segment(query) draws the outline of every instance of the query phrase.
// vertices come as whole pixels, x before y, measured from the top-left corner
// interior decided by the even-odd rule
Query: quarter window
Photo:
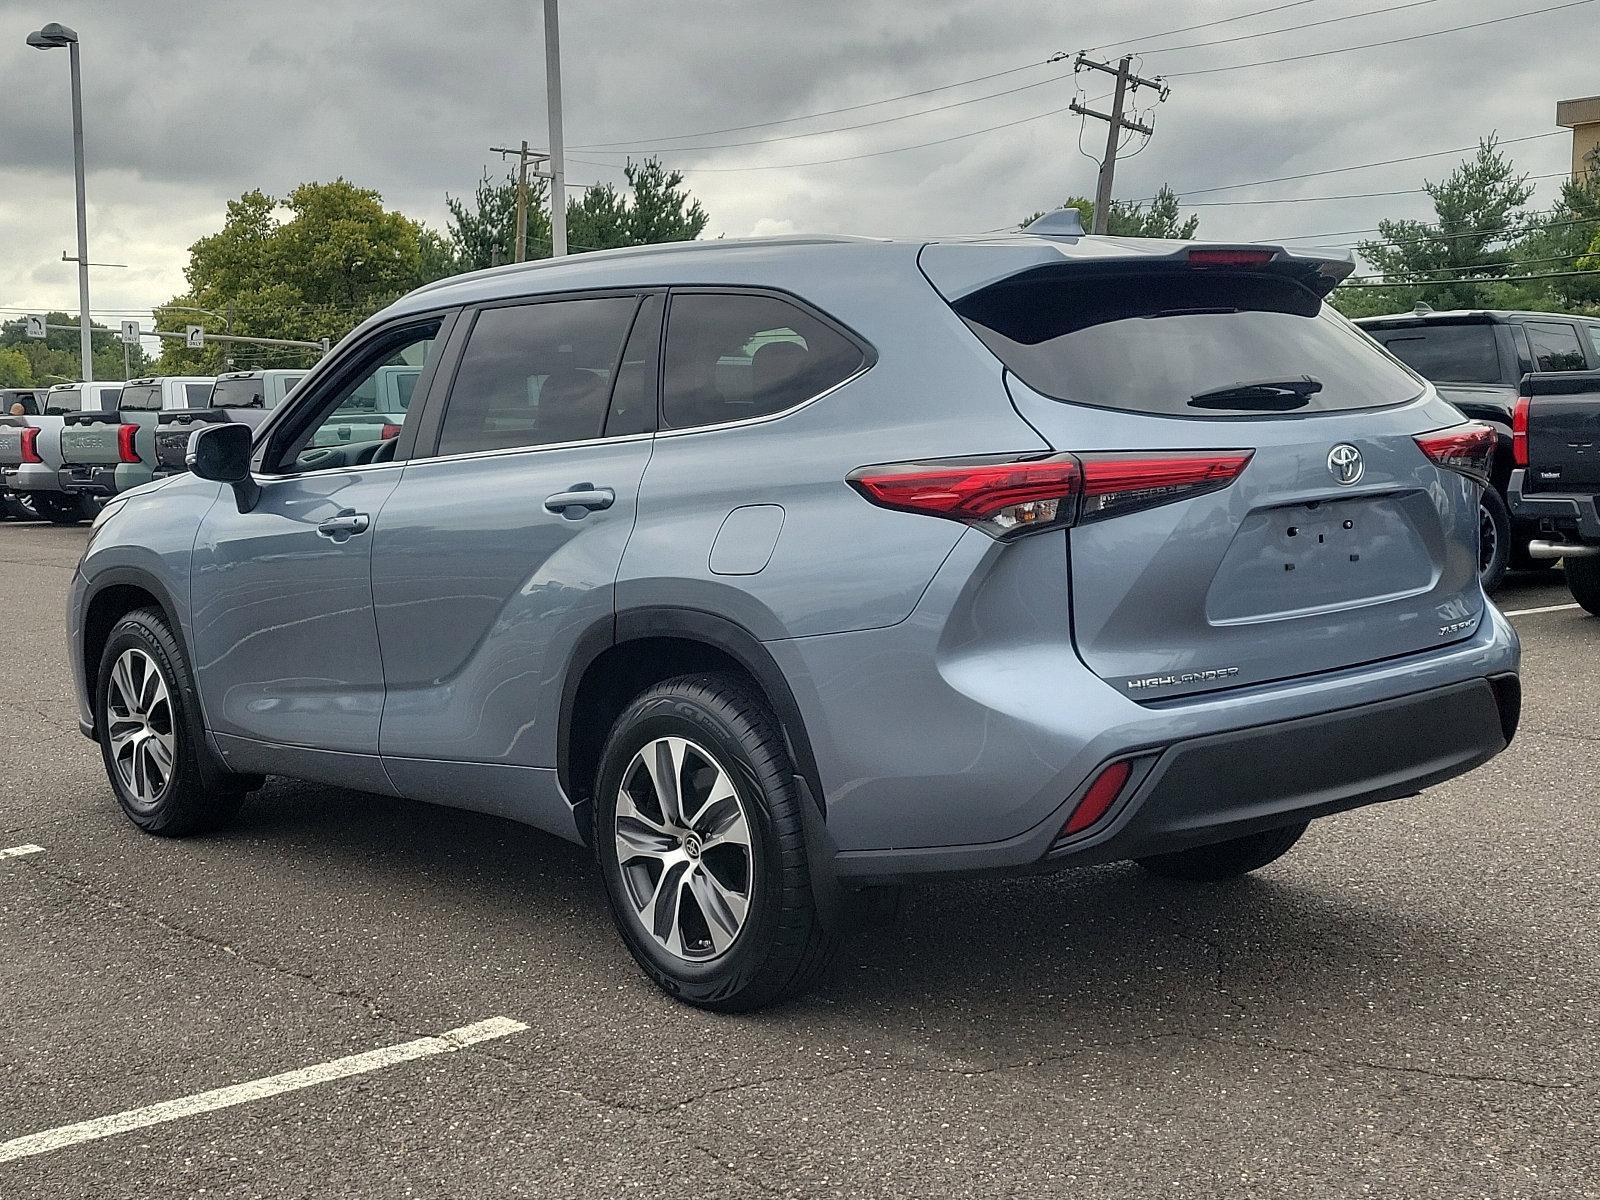
[[[450,392],[437,452],[444,455],[499,449],[525,448],[599,438],[604,429],[612,382],[638,302],[637,297],[606,297],[546,302],[485,309],[477,317]]]
[[[688,293],[673,296],[669,315],[662,398],[663,425],[683,429],[771,415],[792,408],[844,381],[860,369],[866,359],[861,348],[841,334],[791,303],[765,295]]]
[[[1524,327],[1528,336],[1536,370],[1546,372],[1581,371],[1586,369],[1586,358],[1574,327],[1563,323],[1545,322],[1526,322]]]

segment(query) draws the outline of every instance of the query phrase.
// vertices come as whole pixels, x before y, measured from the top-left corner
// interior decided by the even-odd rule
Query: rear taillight
[[[1438,466],[1464,474],[1485,485],[1489,482],[1496,439],[1494,428],[1481,423],[1468,423],[1414,438],[1419,448]]]
[[[386,423],[381,426],[380,435],[380,440],[389,440],[398,438],[403,428],[400,424]]]
[[[1071,814],[1061,831],[1061,836],[1076,834],[1098,823],[1105,815],[1126,784],[1131,772],[1131,765],[1127,760],[1111,764],[1102,770]]]
[[[118,452],[120,460],[124,463],[138,463],[140,460],[137,453],[135,442],[138,426],[131,424],[121,424],[118,429]]]
[[[37,442],[40,429],[31,427],[22,429],[21,436],[21,462],[29,464],[42,464],[43,460],[37,449]]]
[[[1512,452],[1514,466],[1527,467],[1529,463],[1528,435],[1531,401],[1531,397],[1524,395],[1517,397],[1512,416]]]
[[[1226,487],[1243,471],[1254,451],[1231,451],[1056,454],[1036,457],[1014,456],[912,462],[860,468],[847,481],[870,501],[884,508],[962,521],[1001,539],[1040,529],[1071,526],[1181,500]]]

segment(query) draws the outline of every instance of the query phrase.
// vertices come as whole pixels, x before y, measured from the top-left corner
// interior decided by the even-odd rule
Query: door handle
[[[588,483],[579,483],[569,490],[556,493],[544,499],[544,506],[547,511],[560,514],[570,519],[579,519],[591,512],[609,509],[615,503],[615,492],[609,488],[598,488]]]
[[[368,514],[345,511],[322,521],[317,527],[318,534],[338,542],[342,542],[350,537],[364,532],[369,528],[370,520]]]

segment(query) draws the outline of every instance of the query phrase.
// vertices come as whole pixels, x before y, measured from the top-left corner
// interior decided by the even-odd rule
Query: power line
[[[608,150],[603,152],[620,154],[641,153],[654,149],[670,153],[685,153],[760,145],[847,132],[896,122],[1014,94],[1067,79],[1072,76],[1063,74],[975,97],[917,110],[909,113],[848,125],[749,140],[680,147],[665,147],[642,145],[625,150]]]
[[[1332,201],[1388,197],[1426,193],[1427,188],[1410,188],[1377,192],[1315,196],[1288,197],[1226,201],[1205,201],[1181,204],[1185,208],[1268,205],[1275,204]],[[1526,179],[1535,181],[1570,177],[1570,170],[1545,174],[1526,176]]]
[[[1353,52],[1397,45],[1458,32],[1491,26],[1590,4],[1596,0],[1567,0],[1567,2],[1540,9],[1403,37],[1268,60],[1170,73],[1166,77],[1171,79],[1213,74],[1302,61]]]
[[[1440,2],[1437,0],[1412,0],[1408,3],[1387,6],[1291,26],[1208,41],[1141,51],[1145,55],[1152,55],[1217,46],[1324,26],[1372,16],[1380,16]]]
[[[1435,225],[1432,231],[1416,237],[1385,240],[1381,244],[1385,246],[1401,246],[1510,232],[1516,231],[1515,224],[1503,224],[1447,233],[1443,232]],[[1600,224],[1600,217],[1580,217],[1568,219],[1531,224],[1526,227],[1526,233],[1588,223]],[[1262,239],[1266,241],[1302,240],[1323,236],[1342,236],[1339,234],[1300,235],[1290,238]],[[1332,244],[1335,248],[1357,248],[1358,242],[1346,245]],[[1355,230],[1346,233],[1382,232],[1381,228],[1367,231]],[[1541,214],[1529,214],[1535,218]]]
[[[1460,282],[1481,283],[1512,283],[1559,278],[1600,276],[1600,269],[1549,272],[1468,280],[1430,280],[1406,282],[1368,282],[1342,283],[1339,287],[1362,288],[1384,287],[1389,288],[1420,287],[1432,286],[1442,283]]]
[[[1008,76],[1065,60],[1069,56],[1064,52],[1059,52],[1046,59],[922,90],[812,113],[737,126],[673,135],[663,135],[653,141],[678,141],[701,137],[714,136],[782,125],[874,107],[902,100],[913,99],[977,83]],[[591,151],[634,144],[640,139],[628,139],[621,141],[593,143],[574,146],[569,148]]]
[[[1095,45],[1091,50],[1105,51],[1129,45],[1141,45],[1145,42],[1234,22],[1303,6],[1318,0],[1293,0],[1291,2],[1232,16],[1199,23],[1123,41]]]
[[[1474,282],[1475,280],[1458,278],[1462,272],[1479,272],[1496,269],[1517,268],[1575,261],[1589,256],[1586,250],[1575,254],[1506,261],[1498,263],[1481,263],[1452,267],[1422,268],[1415,272],[1382,272],[1351,276],[1351,281],[1359,282],[1387,279],[1391,276],[1401,274],[1449,275],[1456,278],[1438,278],[1435,282]],[[1406,280],[1410,282],[1426,282],[1426,280]],[[1488,280],[1497,278],[1489,275]]]

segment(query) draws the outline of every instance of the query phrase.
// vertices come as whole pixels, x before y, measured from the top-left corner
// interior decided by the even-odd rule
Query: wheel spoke
[[[113,718],[108,724],[107,735],[113,757],[119,758],[128,745],[144,733],[145,728],[141,722],[118,718],[113,713]]]
[[[137,711],[136,702],[136,694],[131,676],[132,651],[123,654],[114,666],[111,678],[111,686],[116,690],[120,703],[121,712],[132,714]]]
[[[682,955],[683,950],[680,914],[684,878],[688,870],[688,863],[679,862],[664,870],[653,893],[642,912],[653,935],[674,953]]]
[[[746,898],[726,888],[703,864],[690,873],[688,880],[689,890],[700,910],[711,938],[713,953],[721,953],[730,945],[743,924],[747,908]]]
[[[665,821],[670,826],[681,826],[681,775],[684,741],[674,738],[662,738],[645,751],[645,763]]]
[[[148,716],[155,706],[161,687],[160,674],[151,661],[141,656],[143,672],[138,682],[138,705],[141,712]]]
[[[703,851],[726,845],[738,845],[748,850],[750,843],[750,831],[743,809],[736,796],[730,794],[706,805],[696,829],[702,837]]]
[[[170,736],[152,732],[145,742],[148,754],[160,777],[160,785],[156,790],[160,790],[172,773],[174,759],[173,748],[169,740]]]

